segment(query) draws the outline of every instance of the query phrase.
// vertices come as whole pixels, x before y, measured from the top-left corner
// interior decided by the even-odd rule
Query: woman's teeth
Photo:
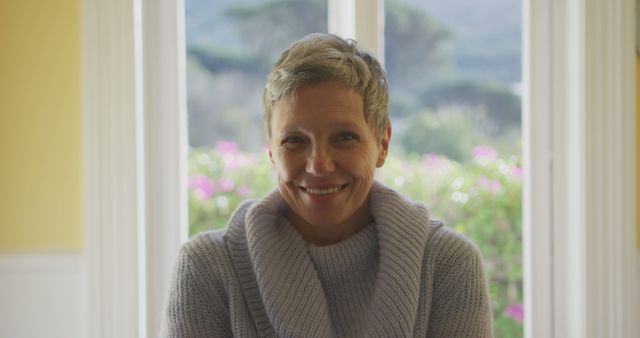
[[[320,195],[322,195],[334,193],[342,189],[342,185],[337,187],[325,189],[322,189],[306,188],[306,192],[313,194]]]

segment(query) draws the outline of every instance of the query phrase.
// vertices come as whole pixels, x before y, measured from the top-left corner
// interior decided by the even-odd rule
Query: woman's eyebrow
[[[341,129],[358,129],[360,126],[356,123],[349,120],[344,120],[346,121],[341,121],[332,125],[332,127],[335,127]]]
[[[285,134],[295,132],[311,132],[316,128],[306,126],[303,124],[292,121],[290,124],[280,129],[281,133]],[[350,120],[346,119],[345,120],[332,123],[327,128],[336,129],[350,129],[348,130],[360,129],[361,127],[360,125]],[[326,129],[325,127],[320,129]]]

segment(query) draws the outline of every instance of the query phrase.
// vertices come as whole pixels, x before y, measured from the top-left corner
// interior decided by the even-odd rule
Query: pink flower
[[[524,309],[522,304],[517,303],[515,304],[511,304],[506,308],[505,312],[506,316],[507,316],[521,323],[524,319]]]
[[[519,179],[523,178],[523,168],[516,166],[512,166],[510,172],[513,176]]]
[[[496,180],[491,180],[484,176],[482,176],[478,178],[478,185],[482,188],[488,190],[489,190],[494,193],[495,193],[499,192],[501,188],[501,184],[500,181]]]
[[[236,169],[254,164],[256,161],[255,155],[250,155],[249,157],[244,155],[240,154],[227,153],[222,156],[222,162],[225,169],[232,169],[230,170]]]
[[[428,153],[428,154],[423,155],[422,160],[423,164],[428,168],[438,168],[442,166],[446,161],[440,156],[436,154],[432,153]]]
[[[227,154],[229,154],[236,155],[239,151],[237,143],[236,143],[232,141],[220,141],[215,145],[215,150],[223,156]]]
[[[208,199],[212,197],[216,190],[215,182],[203,175],[198,175],[189,178],[188,184],[188,188],[193,191],[196,197],[201,200]]]
[[[253,192],[251,188],[247,186],[243,185],[244,186],[240,186],[237,190],[237,192],[240,197],[245,198],[249,197]]]
[[[217,182],[222,191],[227,192],[233,191],[235,187],[235,183],[231,180],[227,178],[225,178]]]
[[[477,146],[472,149],[472,154],[474,158],[483,158],[489,160],[494,160],[497,158],[498,154],[496,150],[488,146],[484,146],[480,145],[482,146]]]

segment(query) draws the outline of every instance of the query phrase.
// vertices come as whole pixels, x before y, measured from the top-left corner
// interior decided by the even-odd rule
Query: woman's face
[[[389,126],[382,139],[378,141],[371,125],[365,120],[363,110],[363,96],[336,83],[329,82],[303,86],[289,98],[283,99],[276,105],[271,123],[272,136],[269,146],[269,155],[276,172],[280,191],[290,208],[289,218],[307,240],[316,243],[336,242],[348,237],[369,224],[370,220],[367,198],[374,179],[375,168],[383,165],[387,154],[391,130]]]

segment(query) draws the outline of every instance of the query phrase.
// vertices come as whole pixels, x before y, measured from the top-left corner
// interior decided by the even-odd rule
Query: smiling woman
[[[388,118],[388,92],[386,75],[375,58],[357,47],[356,42],[325,34],[311,34],[293,44],[283,52],[268,77],[264,92],[265,124],[270,158],[279,186],[261,199],[242,203],[230,218],[227,229],[201,233],[184,245],[178,258],[165,318],[164,335],[168,337],[244,337],[267,336],[294,337],[492,337],[492,321],[485,276],[480,252],[468,239],[430,218],[427,208],[374,180],[374,171],[386,162],[392,129]]]

